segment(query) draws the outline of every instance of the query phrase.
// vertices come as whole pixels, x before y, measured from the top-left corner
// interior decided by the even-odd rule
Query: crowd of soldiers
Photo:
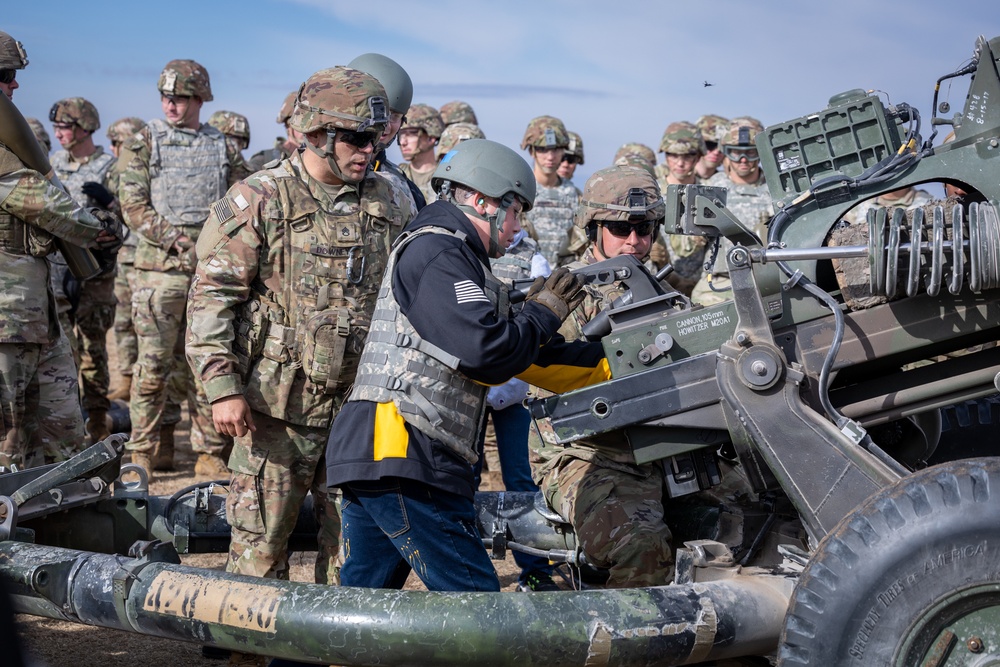
[[[497,590],[498,583],[470,521],[471,499],[479,480],[487,417],[493,423],[504,485],[512,491],[537,491],[574,526],[588,561],[609,571],[609,587],[669,583],[673,565],[671,536],[664,520],[663,467],[637,463],[628,451],[595,441],[555,447],[550,428],[534,423],[521,401],[532,392],[557,391],[609,378],[599,345],[580,342],[582,327],[623,292],[621,284],[585,287],[569,270],[629,254],[655,271],[671,263],[670,286],[706,306],[728,299],[727,243],[662,233],[667,185],[703,184],[728,188],[727,207],[761,234],[773,211],[754,139],[763,125],[751,116],[730,120],[713,115],[668,124],[657,152],[629,142],[579,190],[572,177],[584,160],[584,139],[551,115],[530,120],[520,146],[530,160],[486,138],[470,105],[456,100],[439,108],[412,103],[413,84],[401,65],[379,54],[364,54],[346,65],[319,70],[284,99],[277,117],[288,137],[247,159],[251,131],[244,115],[219,110],[202,123],[202,105],[213,100],[208,71],[194,60],[170,60],[157,80],[164,118],[116,120],[107,130],[110,154],[94,142],[101,121],[93,103],[78,97],[55,101],[48,117],[61,150],[51,155],[52,181],[0,136],[0,406],[3,422],[0,462],[6,469],[56,462],[109,435],[111,401],[127,402],[131,420],[128,455],[150,475],[175,468],[175,431],[186,398],[197,477],[228,480],[227,516],[233,532],[227,570],[256,576],[288,578],[288,537],[310,492],[319,528],[315,580],[322,583],[400,587],[412,568],[431,590]],[[0,31],[0,90],[10,99],[28,60],[22,44]],[[113,257],[96,276],[80,278],[57,251],[60,241]],[[517,552],[522,591],[557,590],[551,563]],[[525,305],[512,310],[505,293],[516,280],[533,281]],[[399,506],[434,540],[391,528]],[[913,191],[887,194],[896,205],[919,206],[926,194]],[[543,371],[552,362],[579,372],[554,383]],[[119,363],[110,370],[105,342],[112,327]],[[384,152],[396,140],[405,162],[393,165]],[[28,119],[37,139],[50,151],[44,126]],[[232,664],[260,664],[260,657],[233,655]]]

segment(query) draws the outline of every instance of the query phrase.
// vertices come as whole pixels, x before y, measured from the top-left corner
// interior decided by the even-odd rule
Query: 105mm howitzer
[[[632,301],[610,310],[603,341],[613,380],[533,403],[533,414],[549,419],[560,442],[599,437],[631,449],[638,462],[662,462],[668,473],[668,522],[678,545],[675,581],[662,587],[519,594],[426,593],[337,588],[250,578],[180,566],[175,553],[225,550],[228,534],[221,497],[202,487],[170,498],[149,497],[142,479],[127,485],[119,475],[122,442],[114,436],[61,466],[0,476],[4,522],[0,529],[0,572],[21,612],[325,664],[676,665],[768,654],[784,665],[982,665],[1000,662],[1000,460],[987,445],[985,457],[968,459],[968,405],[978,426],[991,426],[1000,356],[1000,221],[1000,109],[999,38],[978,41],[972,65],[949,76],[972,76],[964,111],[952,120],[956,140],[936,148],[920,137],[920,115],[907,105],[886,108],[879,98],[857,90],[834,97],[826,110],[765,129],[756,142],[777,212],[764,239],[725,209],[725,191],[695,186],[668,189],[667,232],[727,237],[737,245],[727,254],[733,300],[707,308],[688,305],[626,260],[602,267],[633,288]],[[533,494],[493,493],[477,497],[481,532],[497,558],[510,549],[529,549],[572,564],[582,561],[571,527]],[[855,204],[882,193],[929,181],[957,184],[967,195],[911,212],[876,208],[859,227],[840,222]],[[304,510],[293,548],[304,548],[316,532]]]

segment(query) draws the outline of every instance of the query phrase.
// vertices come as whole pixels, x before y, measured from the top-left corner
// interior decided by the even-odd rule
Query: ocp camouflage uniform
[[[204,386],[209,402],[242,393],[252,410],[256,431],[237,439],[228,465],[233,472],[226,512],[233,527],[228,571],[287,579],[287,543],[306,493],[312,491],[320,532],[315,574],[317,583],[339,583],[340,514],[332,495],[328,496],[322,460],[331,424],[354,380],[391,242],[415,213],[412,203],[382,176],[371,171],[359,185],[322,186],[304,170],[299,152],[276,166],[257,173],[232,188],[213,208],[198,245],[199,264],[191,292],[188,357]]]
[[[620,433],[574,442],[566,446],[556,444],[551,426],[546,422],[537,422],[539,433],[534,434],[534,446],[543,463],[535,468],[534,478],[550,506],[573,525],[582,550],[594,564],[609,569],[608,587],[665,585],[671,581],[673,569],[673,555],[670,543],[671,533],[665,522],[663,505],[664,487],[663,468],[657,464],[638,465]],[[582,327],[624,292],[620,282],[601,286],[585,285],[586,297],[564,322],[559,331],[568,341],[582,338]],[[597,262],[592,249],[588,249],[581,261],[568,265],[577,268]]]
[[[114,284],[115,309],[113,326],[116,348],[117,372],[120,377],[131,378],[134,366],[138,359],[138,345],[136,333],[132,321],[132,296],[136,288],[136,277],[134,267],[135,254],[138,244],[138,234],[134,232],[128,235],[118,253]],[[108,174],[108,188],[113,193],[118,193],[122,163],[116,160]]]
[[[167,380],[177,367],[182,374],[192,422],[191,445],[195,453],[221,457],[230,440],[215,431],[209,403],[187,367],[184,354],[185,305],[196,262],[194,247],[178,252],[175,243],[182,234],[196,243],[212,203],[224,195],[228,186],[246,174],[239,167],[239,156],[231,152],[222,133],[204,122],[197,130],[172,127],[162,119],[153,119],[124,146],[118,196],[126,224],[140,236],[135,256],[136,286],[132,296],[133,322],[138,338],[138,360],[134,368],[130,400],[132,435],[127,449],[152,455],[160,444],[165,406],[174,383]],[[174,396],[168,401],[179,405],[184,396]]]
[[[559,182],[554,188],[538,185],[535,203],[531,210],[526,214],[536,232],[541,252],[553,267],[559,266],[560,254],[566,259],[565,253],[569,243],[573,220],[579,199],[579,191],[571,182],[559,177]]]
[[[772,199],[762,172],[757,182],[751,185],[734,183],[723,170],[709,180],[708,185],[728,188],[726,208],[730,211],[748,227],[760,236],[761,240],[766,242],[767,234],[767,223],[773,215]],[[733,245],[729,239],[721,237],[712,273],[703,275],[691,294],[692,301],[705,306],[714,305],[733,298],[731,289],[726,256]]]
[[[106,412],[110,405],[107,397],[110,381],[106,340],[108,331],[113,324],[116,304],[114,292],[115,271],[104,274],[83,282],[79,287],[79,296],[71,315],[77,347],[73,350],[80,373],[83,407],[88,413],[93,411]],[[83,184],[89,181],[100,183],[111,191],[112,181],[110,173],[117,160],[111,155],[104,152],[103,147],[97,145],[95,152],[82,159],[75,158],[66,150],[57,151],[52,157],[51,165],[73,199],[85,206],[97,206],[96,202],[83,192]]]
[[[921,207],[933,201],[932,195],[925,191],[911,186],[902,197],[892,199],[883,195],[863,201],[845,215],[844,219],[856,225],[867,225],[867,211],[876,207],[900,207],[906,210],[910,210]]]
[[[38,424],[60,420],[72,434],[71,438],[83,442],[84,432],[76,386],[62,400],[42,401],[39,395],[39,365],[48,345],[50,351],[59,352],[65,338],[58,323],[53,296],[49,288],[49,268],[44,256],[54,251],[54,235],[79,246],[94,247],[102,224],[37,172],[28,168],[5,146],[0,143],[0,313],[0,427],[4,436],[0,446],[0,465],[35,465],[42,462],[42,449],[38,442]],[[75,369],[62,371],[76,385]]]

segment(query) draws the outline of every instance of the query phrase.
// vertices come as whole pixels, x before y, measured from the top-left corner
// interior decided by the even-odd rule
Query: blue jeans
[[[504,487],[507,491],[524,492],[536,492],[540,489],[533,481],[529,458],[528,435],[531,424],[531,417],[529,412],[523,405],[515,404],[501,410],[487,409],[487,415],[491,416],[496,436],[498,454]],[[541,571],[551,575],[553,568],[545,558],[530,555],[517,551],[512,551],[515,562],[520,568],[519,582],[524,583],[529,572]],[[485,426],[484,419],[484,431],[479,441],[479,458],[474,469],[477,489],[481,479]]]
[[[402,478],[386,478],[376,481],[361,481],[344,485],[342,505],[343,525],[342,540],[346,557],[341,570],[341,586],[401,589],[412,568],[430,591],[500,591],[499,581],[478,532],[475,508],[472,500],[416,481]]]

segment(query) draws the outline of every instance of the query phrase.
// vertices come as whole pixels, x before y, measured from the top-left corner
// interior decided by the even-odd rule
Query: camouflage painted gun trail
[[[3,578],[13,592],[17,610],[30,614],[228,648],[326,664],[355,665],[611,665],[678,665],[773,649],[792,585],[788,578],[755,576],[695,585],[609,591],[566,592],[525,595],[497,593],[433,593],[346,588],[261,579],[182,566],[8,541],[0,544]]]

